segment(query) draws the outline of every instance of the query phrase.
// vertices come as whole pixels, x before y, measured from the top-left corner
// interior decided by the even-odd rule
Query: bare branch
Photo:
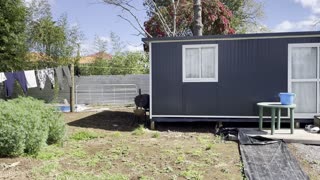
[[[130,8],[130,6],[128,7],[124,6],[126,5],[128,1],[122,0],[103,0],[105,3],[116,6],[116,7],[120,7],[123,10],[129,13],[134,19],[138,25],[140,30],[137,32],[139,32],[143,31],[148,37],[152,37],[153,36],[149,34],[144,28],[141,24],[138,18],[133,13],[129,8]],[[134,24],[128,19],[123,17],[123,16],[120,15],[118,16],[125,20],[129,22],[130,22],[131,26],[132,25]],[[138,29],[136,28],[138,27],[134,26],[136,30]]]
[[[177,15],[177,11],[179,4],[179,0],[178,0],[176,4],[173,0],[174,15],[173,20],[173,36],[176,36],[176,23]]]
[[[117,16],[119,17],[126,21],[135,29],[136,29],[137,32],[138,30],[138,35],[145,35],[141,32],[142,31],[138,29],[140,28],[138,28],[128,19],[120,15]],[[150,34],[148,33],[144,30],[143,32],[147,34]],[[153,36],[149,35],[147,36],[151,37]]]
[[[152,0],[148,0],[148,3],[152,2],[152,4],[155,8],[155,12],[154,12],[158,17],[160,21],[165,29],[164,29],[169,37],[172,35],[170,34],[173,34],[169,26],[168,27],[168,23],[167,23],[165,18],[163,16],[159,8],[156,3]]]

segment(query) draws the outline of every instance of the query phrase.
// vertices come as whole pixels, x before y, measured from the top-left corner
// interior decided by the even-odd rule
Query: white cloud
[[[313,16],[309,16],[307,19],[299,21],[290,21],[286,20],[277,25],[276,27],[271,30],[274,32],[282,32],[299,31],[315,31],[319,29],[319,28],[316,24],[317,22],[320,18],[319,16],[311,15]]]
[[[304,8],[309,8],[311,9],[313,13],[320,14],[320,0],[295,0],[296,3],[300,3]]]
[[[107,42],[109,45],[111,42],[111,41],[110,37],[104,36],[99,36],[97,37],[103,41]]]
[[[84,56],[89,55],[94,53],[94,47],[92,42],[90,41],[83,41],[81,44],[81,56]]]
[[[126,47],[127,50],[132,52],[143,51],[143,45],[141,44],[134,45],[130,44],[129,43]]]

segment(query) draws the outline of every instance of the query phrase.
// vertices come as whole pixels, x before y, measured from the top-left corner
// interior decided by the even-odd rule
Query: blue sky
[[[104,4],[97,0],[49,0],[52,6],[53,14],[55,18],[59,17],[62,13],[67,13],[71,24],[78,24],[85,35],[86,38],[83,44],[85,54],[91,53],[92,49],[93,41],[95,35],[108,40],[109,33],[112,31],[121,37],[121,40],[125,42],[128,50],[137,50],[142,49],[141,41],[141,37],[133,34],[137,34],[134,28],[131,27],[128,23],[117,16],[119,14],[124,14],[121,10]],[[319,26],[317,27],[313,26],[317,19],[320,20],[320,0],[257,0],[264,3],[265,16],[260,22],[273,32],[290,31],[301,31],[320,30]],[[141,11],[136,12],[141,22],[145,21],[145,13],[142,6],[142,0],[134,0],[132,4],[134,6]]]

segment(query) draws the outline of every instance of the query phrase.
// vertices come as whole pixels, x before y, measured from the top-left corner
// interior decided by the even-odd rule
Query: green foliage
[[[38,60],[50,62],[56,65],[64,65],[72,63],[75,61],[76,52],[80,49],[80,43],[83,39],[83,35],[78,26],[69,26],[67,15],[63,14],[59,19],[55,20],[52,17],[50,3],[49,5],[48,0],[32,0],[29,4],[28,9],[27,24],[28,46],[30,51],[36,53],[39,57],[27,57],[31,60]]]
[[[140,125],[139,127],[135,129],[132,133],[132,135],[140,136],[145,134],[145,129],[143,125]]]
[[[90,64],[80,65],[80,70],[82,75],[115,75],[136,74],[148,74],[149,72],[149,59],[147,54],[143,52],[122,52],[124,53],[119,52],[112,57],[113,58],[109,60],[98,58],[97,58],[93,64]]]
[[[48,143],[56,143],[62,140],[64,136],[65,132],[65,125],[63,120],[60,115],[54,108],[46,106],[43,102],[32,98],[24,98],[20,97],[13,100],[0,102],[0,156],[16,156],[24,154],[22,153],[32,154],[36,154]]]
[[[180,173],[182,174],[179,174],[188,180],[199,180],[203,179],[203,177],[201,173],[201,172],[195,170],[189,169],[187,170]]]
[[[97,133],[89,131],[80,131],[75,133],[69,138],[77,141],[87,140],[94,139],[100,137]]]
[[[158,132],[156,132],[152,134],[152,138],[159,138],[160,137],[160,133]]]
[[[259,20],[261,20],[264,15],[263,5],[262,2],[261,2],[254,0],[219,0],[222,2],[231,10],[234,16],[233,17],[231,23],[232,27],[236,30],[237,33],[258,32],[263,32],[268,31],[266,27],[263,27],[260,23],[259,25]]]
[[[63,149],[55,145],[51,145],[51,146],[44,147],[37,155],[36,158],[42,160],[54,160],[59,158],[63,156],[64,154],[64,153]]]
[[[11,70],[21,70],[24,64],[22,63],[26,52],[25,36],[26,38],[25,29],[26,25],[25,24],[26,13],[26,9],[22,0],[1,0],[0,3],[0,63],[0,71]]]

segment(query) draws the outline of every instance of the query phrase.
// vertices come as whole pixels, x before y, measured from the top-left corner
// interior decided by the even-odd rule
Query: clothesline
[[[14,84],[17,80],[23,90],[24,93],[27,94],[28,89],[33,88],[40,87],[40,89],[44,89],[47,78],[48,78],[51,83],[53,89],[55,85],[55,74],[57,79],[59,86],[62,91],[63,87],[63,76],[67,77],[67,81],[70,88],[72,84],[70,71],[68,66],[59,66],[55,68],[46,68],[38,70],[30,70],[10,72],[0,72],[0,83],[4,82],[6,94],[7,97],[11,97],[13,93],[14,89]]]

